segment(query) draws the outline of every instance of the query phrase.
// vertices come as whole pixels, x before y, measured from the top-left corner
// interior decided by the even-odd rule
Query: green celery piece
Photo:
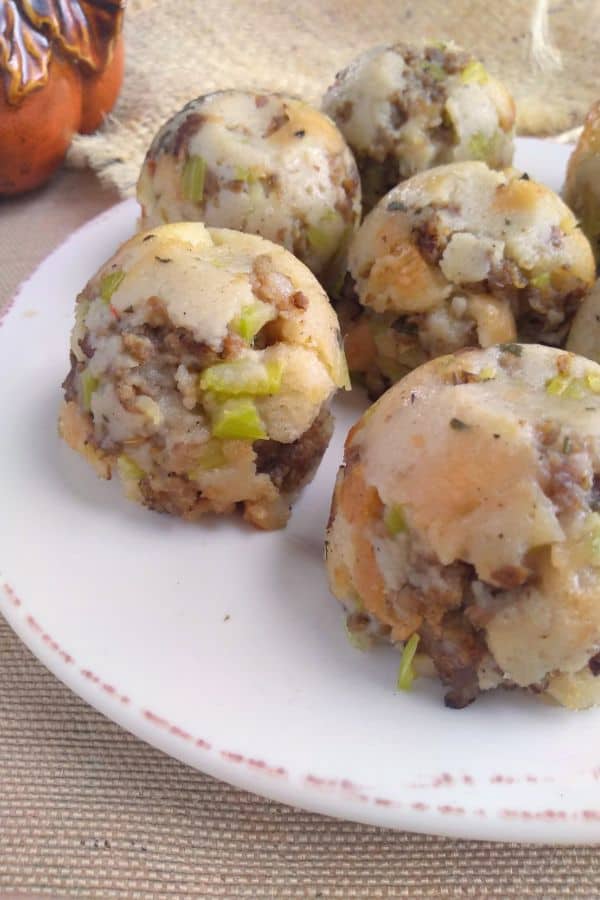
[[[551,282],[550,275],[548,272],[543,272],[531,278],[531,284],[532,286],[541,290],[545,289],[549,287]]]
[[[89,371],[85,371],[81,376],[82,398],[83,406],[86,411],[90,411],[92,394],[96,391],[100,383],[99,379],[91,374]]]
[[[107,304],[109,304],[113,295],[120,285],[125,277],[125,272],[121,269],[117,269],[104,276],[101,280],[99,289],[101,299]]]
[[[223,449],[221,441],[212,439],[203,446],[196,466],[190,471],[190,475],[194,477],[198,474],[206,471],[223,467],[226,463],[226,458]]]
[[[585,523],[585,532],[583,538],[583,546],[588,563],[595,567],[600,566],[600,515],[597,513],[590,513],[587,517]]]
[[[596,373],[588,372],[585,376],[585,382],[590,391],[596,394],[600,394],[600,374]]]
[[[584,399],[588,389],[594,390],[590,386],[587,376],[585,380],[583,379],[572,378],[567,375],[558,375],[546,382],[546,392],[551,395],[556,396],[561,396],[571,399]]]
[[[460,73],[460,78],[463,83],[473,83],[484,84],[489,80],[489,76],[485,68],[481,62],[473,59]]]
[[[197,203],[201,203],[203,199],[206,170],[206,162],[203,157],[197,155],[189,157],[184,165],[182,179],[182,188],[184,199]]]
[[[420,639],[419,635],[415,633],[409,639],[406,643],[403,650],[397,680],[397,689],[405,691],[410,690],[415,675],[412,664]]]
[[[138,481],[142,479],[146,474],[142,468],[130,457],[125,454],[121,454],[118,458],[117,463],[119,473],[122,479],[126,481],[129,480]]]
[[[310,225],[307,230],[307,238],[310,245],[313,250],[318,253],[327,256],[333,251],[336,241],[333,240],[331,235],[325,228],[315,225]]]
[[[470,137],[468,144],[468,150],[473,160],[487,160],[490,155],[492,147],[493,139],[488,137],[481,132],[476,132]]]
[[[325,224],[330,223],[337,222],[341,217],[339,213],[335,209],[330,207],[325,210],[320,217],[319,221]]]
[[[236,166],[234,169],[234,175],[236,180],[243,181],[251,185],[256,183],[260,180],[260,176],[257,170],[240,166]]]
[[[334,209],[327,209],[319,218],[316,224],[310,225],[307,230],[307,235],[308,243],[315,252],[326,257],[331,257],[337,249],[341,236],[332,226],[342,218]]]
[[[266,323],[276,318],[277,314],[276,310],[268,304],[261,301],[257,301],[243,307],[239,316],[234,319],[231,324],[232,330],[248,343],[252,342],[256,335]]]
[[[280,390],[284,366],[281,360],[271,360],[265,363],[252,359],[242,359],[229,362],[218,363],[204,370],[199,377],[198,384],[201,391],[211,391],[217,394],[224,394],[228,396],[249,395],[260,396],[277,394]]]
[[[400,533],[405,532],[407,528],[403,507],[398,504],[394,504],[386,508],[384,515],[384,523],[388,532],[391,536],[395,536]]]
[[[346,635],[351,645],[357,649],[364,652],[370,649],[373,644],[373,639],[371,635],[367,633],[350,631],[350,630],[346,621],[345,626]]]
[[[571,380],[568,375],[558,375],[550,379],[546,384],[546,393],[553,396],[562,396],[565,392]]]
[[[214,414],[212,425],[212,433],[215,438],[238,440],[255,440],[266,439],[268,435],[261,420],[255,404],[252,399],[246,397],[240,398],[228,399],[218,407]]]

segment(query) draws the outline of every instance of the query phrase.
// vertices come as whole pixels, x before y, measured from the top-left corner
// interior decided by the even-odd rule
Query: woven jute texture
[[[553,134],[577,125],[592,102],[600,96],[600,57],[597,44],[600,33],[600,0],[566,0],[550,3],[550,38],[562,54],[563,68],[543,72],[531,61],[529,24],[535,0],[296,0],[289,2],[269,0],[130,0],[125,24],[127,63],[125,83],[113,116],[99,134],[75,139],[69,158],[72,165],[91,165],[107,183],[115,184],[124,195],[132,192],[145,151],[158,127],[189,99],[212,90],[230,87],[268,89],[291,92],[317,104],[337,71],[367,47],[397,40],[411,41],[421,37],[452,38],[479,56],[509,86],[517,102],[519,129],[524,133]]]
[[[1,684],[0,689],[0,891],[26,891],[56,896],[115,897],[190,896],[212,898],[432,898],[455,897],[494,898],[600,897],[600,868],[597,851],[583,848],[554,848],[467,842],[393,832],[329,819],[285,807],[237,790],[187,768],[133,738],[89,708],[43,670],[0,619]]]
[[[181,765],[130,736],[75,697],[32,657],[0,617],[0,899],[16,896],[159,898],[173,896],[199,898],[415,898],[600,898],[600,850],[592,848],[553,848],[456,841],[401,833],[337,821],[288,808],[239,791]],[[47,188],[36,194],[0,204],[0,310],[21,282],[50,250],[78,225],[117,200],[116,192],[103,191],[90,173],[63,172]],[[3,567],[0,535],[0,575]]]

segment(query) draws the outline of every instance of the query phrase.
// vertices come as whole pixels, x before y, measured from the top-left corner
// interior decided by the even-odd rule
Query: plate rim
[[[186,765],[238,788],[290,806],[340,819],[381,827],[459,839],[549,845],[600,845],[600,810],[591,808],[575,812],[558,808],[533,811],[507,807],[497,815],[481,806],[465,809],[464,800],[448,797],[436,804],[412,794],[405,803],[374,795],[346,778],[324,778],[313,773],[293,774],[275,762],[251,758],[191,734],[158,713],[139,705],[103,677],[82,665],[44,629],[9,583],[5,579],[0,586],[0,614],[39,662],[80,698],[126,731]],[[432,783],[431,788],[449,788],[469,785],[469,776],[442,772]],[[498,776],[498,788],[515,782],[509,777]],[[600,780],[600,767],[592,772],[593,781]]]

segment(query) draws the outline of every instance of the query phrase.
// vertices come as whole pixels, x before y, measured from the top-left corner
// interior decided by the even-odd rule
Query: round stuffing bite
[[[337,319],[322,288],[307,268],[284,249],[261,238],[223,229],[208,229],[200,223],[183,223],[155,228],[126,242],[90,281],[77,299],[75,324],[71,339],[71,369],[64,383],[65,402],[60,415],[60,432],[69,445],[88,459],[104,479],[118,473],[126,496],[152,509],[194,520],[208,512],[229,513],[238,507],[253,525],[267,530],[285,525],[296,492],[312,478],[330,439],[333,424],[328,404],[337,388],[348,384]]]
[[[537,345],[511,344],[505,347],[467,350],[431,361],[410,374],[369,409],[349,433],[335,490],[327,535],[326,554],[331,590],[349,611],[348,628],[355,639],[385,638],[404,648],[399,678],[400,687],[408,686],[415,647],[431,662],[447,689],[445,705],[458,708],[467,705],[482,692],[499,687],[522,688],[548,695],[568,707],[587,707],[600,701],[600,490],[600,366],[571,353]]]
[[[581,355],[600,363],[600,280],[597,280],[593,288],[584,298],[573,320],[566,346],[567,350]]]
[[[504,168],[512,163],[515,108],[512,98],[504,86],[489,75],[482,63],[452,42],[425,42],[415,47],[400,43],[368,50],[339,74],[323,99],[323,108],[335,120],[355,154],[362,180],[364,210],[369,211],[382,196],[401,181],[423,170],[439,165],[462,160],[482,160],[495,168]]]
[[[563,343],[576,308],[594,278],[594,262],[589,242],[577,227],[576,218],[555,193],[514,170],[494,171],[481,162],[452,163],[414,176],[388,193],[365,219],[349,248],[349,271],[338,307],[350,370],[364,378],[371,396],[376,396],[411,369],[429,359],[468,345],[486,347],[519,339],[556,345]]]
[[[146,156],[137,185],[137,197],[142,208],[141,225],[144,229],[168,222],[201,220],[210,226],[230,228],[260,235],[287,248],[303,261],[331,290],[343,275],[346,246],[361,217],[361,190],[356,163],[340,131],[329,118],[302,101],[290,96],[229,90],[205,95],[187,104],[159,130]]]
[[[597,264],[600,265],[600,100],[591,109],[587,115],[583,130],[568,163],[566,180],[563,192],[565,200],[580,220],[581,227],[591,243]]]

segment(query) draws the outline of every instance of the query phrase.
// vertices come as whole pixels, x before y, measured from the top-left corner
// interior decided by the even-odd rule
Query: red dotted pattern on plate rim
[[[460,785],[470,787],[476,787],[476,780],[470,774],[462,774],[455,777],[449,773],[445,772],[426,782],[414,782],[407,784],[410,789],[421,789],[442,788]],[[515,785],[549,783],[555,783],[556,779],[551,776],[537,776],[529,773],[520,778],[512,775],[494,774],[488,777],[488,783],[494,785]],[[597,781],[600,777],[600,768],[592,770],[592,777]]]
[[[303,780],[304,785],[312,789],[341,792],[346,798],[362,804],[369,804],[382,808],[405,809],[423,813],[436,812],[445,816],[475,816],[482,818],[488,816],[484,808],[470,808],[449,804],[434,805],[418,801],[405,803],[378,796],[369,796],[357,785],[348,779],[325,778],[309,773]],[[160,729],[207,752],[216,752],[227,762],[248,767],[255,771],[280,778],[287,778],[288,774],[284,767],[271,765],[263,760],[247,757],[240,753],[228,750],[215,748],[203,738],[196,737],[148,709],[139,709],[145,720]],[[600,810],[587,809],[570,813],[564,810],[549,809],[538,811],[504,808],[499,813],[499,818],[523,821],[563,822],[569,821],[600,822]],[[74,658],[60,647],[42,627],[32,615],[26,614],[23,619],[43,643],[59,655],[65,663],[75,664]],[[87,668],[79,668],[80,674],[117,702],[129,705],[130,699]],[[475,785],[474,778],[466,773],[456,777],[444,772],[424,785],[410,784],[411,788],[447,787],[456,784]],[[490,777],[490,783],[510,785],[525,782],[534,783],[547,780],[528,775],[523,779],[498,774]],[[13,607],[22,608],[22,601],[11,585],[5,582],[2,586],[3,594]],[[600,766],[592,769],[592,778],[600,780]]]
[[[127,695],[121,694],[119,692],[115,687],[108,683],[103,681],[102,679],[89,669],[81,668],[79,670],[82,676],[91,682],[99,686],[102,691],[118,700],[121,704],[126,705],[130,703],[130,699]]]

